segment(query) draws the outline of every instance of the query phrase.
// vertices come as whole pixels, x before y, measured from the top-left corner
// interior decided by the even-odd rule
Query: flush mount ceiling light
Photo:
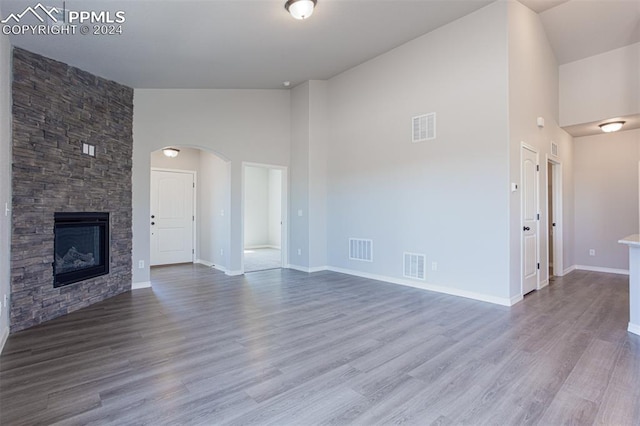
[[[614,122],[604,123],[599,125],[602,131],[608,133],[617,131],[621,129],[625,123],[625,121],[616,121]]]
[[[285,4],[285,9],[290,13],[293,18],[300,20],[306,19],[312,15],[315,7],[317,3],[317,0],[288,0]]]
[[[163,154],[168,157],[170,158],[174,158],[178,156],[179,152],[179,150],[174,148],[167,148],[163,149]]]

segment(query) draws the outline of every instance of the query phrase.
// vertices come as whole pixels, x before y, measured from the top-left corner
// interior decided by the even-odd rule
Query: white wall
[[[597,121],[612,118],[640,113],[640,42],[631,45],[560,66],[560,125],[566,126]]]
[[[11,207],[11,155],[12,149],[11,132],[11,48],[7,35],[1,34],[0,39],[0,303],[1,307],[0,322],[0,353],[9,332],[9,302],[4,306],[4,296],[9,297],[10,291],[9,285],[10,281],[10,249],[11,227],[11,215],[5,215],[5,204]]]
[[[166,157],[161,150],[155,151],[151,153],[151,167],[166,169],[183,170],[199,172],[200,170],[200,155],[201,151],[198,149],[179,147],[180,152],[178,156],[174,158]]]
[[[309,181],[309,268],[321,268],[327,265],[327,153],[329,138],[328,134],[330,130],[328,96],[330,84],[326,81],[309,81],[309,145],[308,149],[309,159],[308,171]]]
[[[230,164],[216,156],[200,150],[197,199],[197,212],[198,222],[197,227],[198,241],[197,258],[207,264],[212,264],[222,270],[227,270],[229,263],[230,231],[230,219],[229,215],[230,207]]]
[[[263,247],[269,245],[269,169],[260,167],[245,166],[244,233],[244,248],[254,248]]]
[[[241,229],[242,161],[288,166],[290,150],[290,99],[288,90],[196,90],[136,89],[134,93],[134,115],[133,130],[134,138],[133,171],[133,250],[134,266],[142,259],[148,266],[149,258],[149,179],[150,153],[167,146],[192,147],[211,152],[230,162],[230,229],[229,270],[232,274],[241,269],[242,250]],[[142,269],[133,268],[133,283],[149,282],[149,267]]]
[[[309,81],[291,89],[291,155],[290,178],[290,211],[289,215],[290,221],[289,245],[290,251],[289,262],[292,266],[304,269],[309,267],[309,170],[309,116],[310,112],[309,101]]]
[[[549,43],[538,15],[518,2],[509,2],[509,124],[510,182],[521,183],[521,147],[522,141],[538,150],[540,170],[546,170],[546,157],[550,157],[551,140],[559,144],[559,156],[553,159],[562,162],[563,200],[563,219],[562,224],[564,247],[564,268],[573,265],[573,205],[572,160],[573,142],[572,137],[559,128],[558,88],[559,82],[557,61]],[[522,235],[521,214],[521,191],[511,192],[509,204],[510,208],[510,297],[515,298],[521,295],[521,239]],[[543,284],[548,278],[547,227],[548,222],[545,202],[547,195],[546,173],[541,171],[539,180],[540,214],[540,280]],[[537,117],[543,117],[546,125],[542,128],[537,126]]]
[[[245,166],[244,240],[244,248],[259,248],[268,247],[281,248],[282,192],[282,171],[278,169],[271,169],[266,167],[250,166]]]
[[[269,184],[268,225],[268,246],[275,248],[281,248],[282,220],[282,171],[277,169],[269,169]]]
[[[575,236],[576,262],[577,266],[599,267],[625,270],[629,268],[627,247],[616,242],[627,235],[638,233],[638,201],[638,164],[640,160],[640,129],[575,138],[575,210],[576,232]],[[589,249],[595,249],[596,256],[589,256]]]
[[[448,292],[471,295],[500,303],[509,303],[508,175],[508,104],[507,7],[504,2],[497,2],[339,75],[329,80],[329,139],[327,169],[328,183],[327,223],[328,235],[328,265],[346,270],[398,279],[403,278],[403,252],[424,253],[427,257],[427,283]],[[437,140],[415,144],[411,142],[412,116],[437,112]],[[371,238],[374,242],[374,263],[348,260],[348,237]],[[431,271],[431,262],[438,262],[438,271]]]
[[[322,269],[327,266],[327,154],[330,123],[329,118],[328,105],[329,82],[313,80],[300,85],[292,90],[292,156],[291,175],[292,193],[291,214],[292,226],[296,227],[297,233],[292,236],[290,263],[302,270]],[[298,215],[301,210],[302,216]]]

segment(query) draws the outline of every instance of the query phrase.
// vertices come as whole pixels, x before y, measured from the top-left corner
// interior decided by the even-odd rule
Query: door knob
[[[530,229],[530,227],[526,226],[524,227],[523,228],[524,231],[529,231]]]

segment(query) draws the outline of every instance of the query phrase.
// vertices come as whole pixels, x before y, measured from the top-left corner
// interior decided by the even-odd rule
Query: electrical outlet
[[[431,267],[432,271],[437,271],[438,267],[438,266],[437,262],[432,262],[432,263]]]
[[[595,249],[590,249],[589,251],[589,255],[592,256],[596,256],[596,252]]]
[[[138,268],[140,269],[144,269],[145,265],[144,260],[140,260],[138,264]]]
[[[225,213],[224,209],[221,209],[220,214],[220,216],[224,216],[225,214]]]
[[[299,209],[298,212],[297,211],[299,217],[302,217],[303,215],[303,210],[301,209]]]
[[[300,248],[297,250],[297,254],[300,256],[302,252]]]

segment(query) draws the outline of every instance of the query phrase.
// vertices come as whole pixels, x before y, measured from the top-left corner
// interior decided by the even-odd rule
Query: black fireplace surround
[[[54,287],[59,287],[89,279],[109,273],[109,213],[93,212],[81,212],[71,213],[55,212],[54,217],[55,222],[54,231],[55,236],[54,243],[54,260],[53,264],[54,278]]]

